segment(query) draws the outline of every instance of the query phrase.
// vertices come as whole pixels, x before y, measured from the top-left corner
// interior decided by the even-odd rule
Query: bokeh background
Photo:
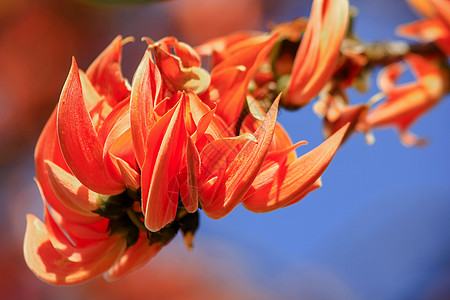
[[[312,0],[177,0],[149,5],[114,6],[92,5],[86,0],[7,0],[0,3],[0,299],[293,299],[371,299],[375,300],[420,299],[427,300],[450,299],[450,142],[449,119],[450,105],[448,96],[434,109],[412,127],[413,132],[429,138],[429,146],[422,148],[404,148],[393,130],[375,131],[376,143],[370,147],[365,144],[363,136],[354,136],[340,149],[323,177],[324,186],[295,205],[266,214],[253,214],[240,207],[221,220],[214,221],[201,214],[201,226],[197,234],[193,251],[187,253],[179,236],[144,268],[113,284],[108,284],[101,278],[73,287],[54,287],[41,282],[27,268],[22,257],[22,244],[27,212],[42,216],[43,210],[38,190],[34,183],[33,150],[39,134],[57,102],[73,56],[84,70],[116,35],[134,36],[137,41],[124,47],[123,68],[125,76],[131,81],[135,69],[146,47],[139,37],[148,36],[155,40],[171,34],[194,46],[207,39],[242,29],[266,30],[270,21],[277,23],[308,15]],[[366,41],[398,39],[394,33],[395,26],[419,19],[403,0],[349,1],[359,9],[355,32]],[[320,120],[313,114],[311,105],[298,112],[280,111],[280,120],[295,141],[306,140],[310,143],[297,149],[299,154],[307,152],[322,141]],[[364,102],[377,91],[373,86],[367,94],[350,93],[354,102]]]

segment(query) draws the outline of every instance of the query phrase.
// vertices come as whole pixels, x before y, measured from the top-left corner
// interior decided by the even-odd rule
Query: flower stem
[[[130,206],[126,211],[128,216],[133,223],[135,225],[140,229],[147,231],[147,229],[144,224],[137,216],[133,209]]]

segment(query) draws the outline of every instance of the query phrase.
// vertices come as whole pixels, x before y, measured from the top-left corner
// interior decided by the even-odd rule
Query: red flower
[[[120,71],[121,37],[117,38],[88,69],[87,76],[79,70],[74,59],[57,108],[46,125],[37,144],[35,156],[37,181],[41,188],[46,210],[44,223],[29,214],[24,246],[25,258],[30,269],[41,279],[54,284],[75,284],[104,273],[106,279],[115,280],[140,267],[150,259],[181,230],[188,248],[192,247],[192,239],[198,224],[198,207],[202,208],[206,215],[215,219],[225,216],[241,203],[252,211],[266,211],[290,205],[320,186],[320,177],[330,162],[339,145],[348,126],[340,130],[316,149],[297,159],[294,150],[300,143],[293,145],[286,133],[276,121],[280,96],[276,98],[267,113],[248,94],[250,82],[259,66],[264,62],[277,36],[260,36],[243,43],[213,68],[210,75],[201,65],[199,56],[190,46],[170,37],[156,42],[149,41],[149,47],[137,69],[130,90]],[[251,112],[244,120],[240,120],[246,99]]]
[[[130,159],[133,149],[124,143],[127,138],[126,102],[120,97],[129,97],[125,91],[126,83],[121,77],[119,64],[122,41],[119,36],[100,56],[90,68],[87,76],[79,70],[74,60],[62,92],[60,101],[43,131],[36,146],[35,159],[37,182],[41,190],[45,208],[45,225],[32,215],[28,215],[24,246],[25,260],[32,271],[43,280],[55,284],[73,284],[85,281],[108,271],[108,278],[116,278],[135,266],[140,261],[122,261],[128,254],[127,246],[143,239],[138,237],[128,224],[121,224],[121,218],[112,223],[107,217],[101,216],[111,213],[107,206],[112,203],[110,195],[120,194],[126,187],[137,189],[136,180],[139,176],[135,167],[134,159]],[[156,253],[161,245],[156,246],[145,245],[148,258]],[[114,89],[104,88],[108,85],[114,86]],[[93,83],[100,82],[95,89]],[[121,93],[113,92],[121,89]]]

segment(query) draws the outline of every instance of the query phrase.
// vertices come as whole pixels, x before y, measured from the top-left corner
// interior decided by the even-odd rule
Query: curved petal
[[[200,155],[201,167],[200,181],[203,182],[207,181],[212,176],[216,176],[219,169],[225,168],[229,165],[229,161],[233,160],[245,144],[250,141],[257,143],[257,141],[253,135],[247,133],[240,136],[235,137],[218,139],[211,142],[204,147]],[[229,155],[233,152],[235,152],[230,159]],[[240,145],[241,148],[237,149]]]
[[[109,173],[118,181],[123,182],[122,172],[120,171],[120,167],[117,162],[117,157],[124,162],[132,169],[138,172],[138,168],[135,157],[129,120],[128,115],[126,117],[118,121],[109,134],[105,142],[103,153],[103,159],[108,168]]]
[[[97,105],[102,99],[103,98],[99,95],[97,91],[87,77],[87,76],[83,71],[79,70],[79,72],[83,93],[85,102],[88,109],[89,109]]]
[[[73,58],[72,66],[62,92],[58,107],[57,122],[57,126],[58,136],[62,153],[67,164],[72,172],[80,182],[90,189],[98,193],[105,194],[119,194],[124,188],[123,184],[112,179],[103,160],[103,147],[100,142],[91,120],[89,113],[84,102],[80,79],[78,72],[78,68]]]
[[[50,161],[46,160],[45,162],[47,167],[50,183],[55,194],[64,205],[73,211],[83,215],[100,217],[91,211],[98,209],[97,201],[101,195],[91,191],[83,185],[73,176],[57,165]]]
[[[233,48],[239,46],[240,42],[246,42],[250,38],[257,35],[262,34],[259,32],[252,32],[250,31],[246,32],[243,31],[230,34],[226,36],[210,40],[195,48],[195,50],[199,55],[206,56],[211,56],[211,62],[212,68],[221,62],[229,55]]]
[[[410,54],[406,57],[406,61],[410,66],[417,77],[416,81],[411,82],[404,84],[395,86],[389,90],[385,101],[381,103],[369,112],[366,119],[367,125],[371,127],[388,126],[395,126],[399,129],[401,137],[405,144],[415,144],[420,141],[411,134],[407,134],[407,130],[411,125],[417,119],[438,103],[444,93],[447,80],[445,75],[432,61],[417,55]]]
[[[288,165],[278,164],[273,164],[270,168],[259,174],[253,183],[252,187],[246,195],[243,204],[246,208],[254,212],[267,212],[292,204],[305,196],[306,194],[320,186],[318,180],[329,164],[340,145],[349,125],[347,124],[337,132],[313,150],[302,156],[292,163]]]
[[[390,91],[394,88],[398,78],[404,71],[404,64],[399,62],[397,63],[393,63],[387,66],[380,71],[377,78],[377,84],[380,90],[386,93]]]
[[[150,47],[153,51],[155,57],[155,61],[159,69],[161,70],[164,81],[166,87],[173,92],[191,90],[196,93],[200,94],[207,90],[210,83],[210,75],[206,70],[200,67],[200,60],[197,54],[186,44],[179,45],[179,42],[173,38],[168,38],[162,40],[155,44],[151,44]],[[175,56],[168,52],[170,46],[174,48]],[[164,42],[170,40],[171,40],[170,44],[164,44]],[[177,56],[179,52],[181,56]]]
[[[187,137],[186,156],[186,178],[181,182],[180,189],[180,194],[182,202],[184,206],[188,213],[194,213],[198,208],[198,201],[199,197],[198,190],[198,181],[200,174],[200,156],[196,147],[193,141],[190,137]]]
[[[146,234],[142,234],[137,243],[127,249],[115,263],[108,271],[104,273],[104,277],[106,281],[112,282],[121,279],[128,274],[144,265],[159,252],[162,247],[161,243],[157,243],[150,245],[149,244]]]
[[[252,78],[260,65],[264,62],[277,39],[278,35],[275,34],[270,36],[260,36],[252,38],[250,43],[223,61],[214,68],[211,75],[211,87],[219,91],[220,99],[217,103],[217,113],[229,124],[235,124],[238,120],[242,110],[247,92],[249,82]],[[230,88],[218,83],[221,81],[229,81],[224,74],[225,70],[229,70],[234,76],[236,80],[232,83],[232,87]]]
[[[359,105],[350,105],[343,107],[338,118],[332,122],[327,120],[327,118],[324,119],[324,126],[323,130],[324,136],[328,138],[330,136],[334,133],[338,131],[343,126],[348,123],[350,124],[348,131],[344,137],[343,142],[357,129],[364,132],[368,132],[367,131],[365,120],[367,114],[369,109],[368,105],[361,104]]]
[[[78,247],[84,247],[98,241],[107,239],[110,235],[109,224],[109,220],[106,218],[102,218],[98,221],[94,220],[88,223],[88,222],[81,223],[76,221],[70,220],[61,215],[57,212],[53,210],[51,213],[53,219],[56,223],[59,228],[67,235],[72,243]]]
[[[140,174],[124,160],[119,157],[117,157],[110,153],[111,157],[111,158],[118,167],[123,181],[127,187],[132,189],[133,190],[138,190],[140,187]]]
[[[49,239],[51,241],[53,248],[65,258],[72,262],[90,262],[97,259],[100,256],[114,248],[116,243],[120,243],[121,236],[111,236],[105,235],[104,238],[82,246],[81,247],[73,244],[72,242],[62,230],[53,218],[48,208],[44,202],[45,214],[45,223]]]
[[[122,253],[125,250],[126,244],[124,238],[117,242],[112,249],[99,255],[97,259],[87,263],[81,262],[71,262],[54,249],[49,238],[47,230],[44,224],[33,215],[27,215],[27,225],[23,247],[25,260],[28,266],[38,278],[46,282],[57,285],[68,285],[80,283],[96,277],[100,275],[109,269]]]
[[[438,15],[440,19],[446,26],[449,31],[450,31],[450,2],[447,0],[430,0],[430,1],[436,8],[437,15]]]
[[[241,202],[245,194],[260,171],[268,152],[272,140],[275,127],[280,94],[273,103],[260,127],[256,131],[254,135],[258,142],[248,141],[223,174],[219,174],[218,178],[212,185],[208,185],[201,190],[201,202],[203,210],[208,217],[215,219],[221,218],[226,215]]]
[[[432,0],[407,0],[407,1],[417,12],[422,14],[430,18],[432,18],[436,16],[437,10],[436,12],[436,7],[433,6],[435,5],[430,5]]]
[[[439,19],[436,18],[432,19],[425,19],[416,21],[406,24],[397,27],[396,32],[401,36],[420,41],[425,42],[429,42],[447,38],[448,41],[449,30],[443,26],[443,23]],[[447,46],[445,49],[449,48]]]
[[[42,196],[53,209],[64,215],[71,220],[76,220],[80,222],[92,222],[92,217],[83,216],[75,212],[60,201],[53,191],[49,178],[48,170],[45,161],[49,160],[53,162],[65,171],[70,171],[64,160],[59,146],[56,128],[56,109],[55,109],[43,130],[38,140],[35,151],[35,169],[37,178],[36,182]]]
[[[295,57],[292,69],[292,76],[282,102],[289,106],[301,106],[305,105],[314,97],[318,94],[335,70],[342,40],[346,32],[348,17],[348,0],[314,0],[309,21],[298,50]]]
[[[146,52],[134,76],[130,101],[130,120],[132,136],[136,159],[141,169],[144,162],[147,139],[150,130],[156,121],[156,118],[154,114],[154,106],[158,99],[161,98],[162,81],[160,72],[150,58],[150,54]]]
[[[179,171],[183,167],[181,159],[184,155],[187,135],[184,123],[185,99],[185,95],[181,94],[181,98],[176,106],[159,120],[152,128],[147,139],[147,148],[145,160],[142,169],[141,177],[142,197],[142,208],[145,218],[145,225],[147,229],[153,232],[157,231],[170,222],[174,220],[178,204],[179,190],[179,185],[176,178]]]
[[[122,46],[126,42],[134,40],[130,38],[123,40],[121,36],[117,36],[111,43],[96,59],[89,67],[86,74],[89,79],[98,92],[105,97],[108,104],[113,107],[118,103],[129,96],[130,93],[126,79],[123,78],[120,65]]]
[[[105,144],[105,142],[112,129],[118,124],[116,123],[125,122],[128,118],[128,125],[129,123],[130,101],[123,101],[117,105],[108,113],[106,117],[101,124],[101,126],[98,131],[98,136],[101,144]]]

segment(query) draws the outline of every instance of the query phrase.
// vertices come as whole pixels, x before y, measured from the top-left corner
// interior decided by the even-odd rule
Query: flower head
[[[268,110],[262,108],[249,92],[251,83],[276,41],[278,35],[256,35],[235,44],[209,72],[202,67],[199,55],[188,45],[170,36],[155,42],[147,39],[148,47],[136,71],[131,85],[122,77],[120,69],[121,46],[127,41],[118,37],[94,62],[85,74],[79,69],[74,58],[57,107],[40,136],[35,153],[37,183],[41,190],[45,209],[44,223],[29,214],[24,246],[25,258],[30,269],[43,280],[55,284],[75,284],[102,274],[109,280],[119,279],[147,262],[181,230],[189,250],[198,225],[199,207],[210,217],[217,219],[225,216],[241,203],[253,211],[267,211],[293,204],[321,185],[320,178],[339,146],[348,126],[344,127],[320,146],[297,159],[294,149],[305,142],[292,144],[287,134],[276,121],[281,94],[276,97]]]

